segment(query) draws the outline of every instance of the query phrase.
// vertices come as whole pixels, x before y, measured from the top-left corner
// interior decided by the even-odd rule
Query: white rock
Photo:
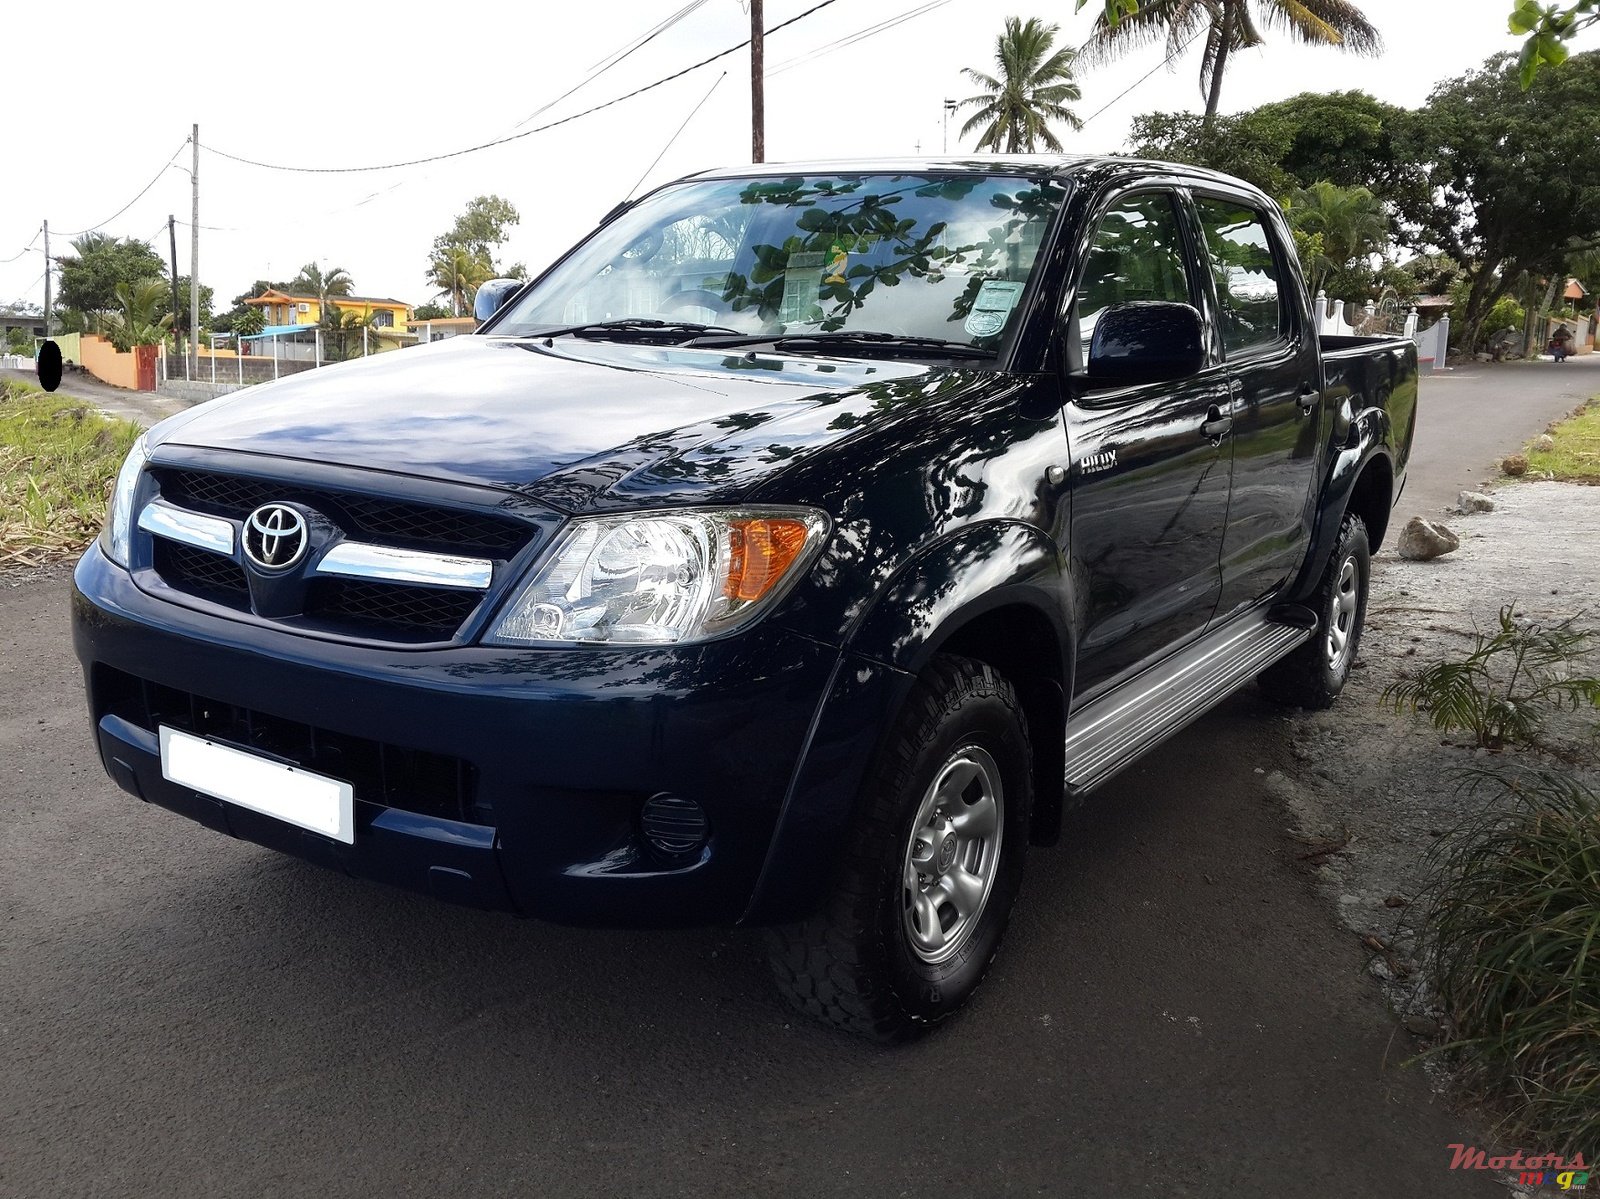
[[[1556,446],[1555,439],[1549,434],[1542,434],[1532,442],[1532,449],[1537,452],[1547,453],[1555,451]]]
[[[1456,535],[1443,525],[1432,522],[1420,516],[1415,516],[1407,523],[1402,532],[1397,547],[1401,558],[1414,561],[1425,561],[1440,557],[1459,548],[1460,542]]]
[[[1461,513],[1487,512],[1495,510],[1495,502],[1491,497],[1481,492],[1469,491],[1463,491],[1459,494],[1458,503],[1458,508]]]

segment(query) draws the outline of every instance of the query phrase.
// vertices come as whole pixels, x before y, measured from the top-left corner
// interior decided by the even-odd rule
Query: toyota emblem
[[[254,510],[246,520],[243,535],[243,553],[250,563],[263,571],[275,573],[288,569],[298,563],[307,551],[309,540],[307,521],[301,513],[283,503],[269,503]]]

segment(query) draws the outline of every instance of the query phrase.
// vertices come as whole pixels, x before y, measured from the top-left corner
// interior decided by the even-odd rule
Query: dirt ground
[[[1473,811],[1494,800],[1492,791],[1463,792],[1463,775],[1475,768],[1505,764],[1575,773],[1591,787],[1600,787],[1600,720],[1593,711],[1553,718],[1547,732],[1562,756],[1525,749],[1491,755],[1472,746],[1470,734],[1440,734],[1420,716],[1397,715],[1380,701],[1385,687],[1424,664],[1464,657],[1473,647],[1474,633],[1495,627],[1501,607],[1514,603],[1520,616],[1547,623],[1577,616],[1579,625],[1600,628],[1600,488],[1536,481],[1503,486],[1494,491],[1495,511],[1446,519],[1461,538],[1460,550],[1430,562],[1404,562],[1389,547],[1377,557],[1361,661],[1349,687],[1334,708],[1298,719],[1291,746],[1297,769],[1267,776],[1266,789],[1284,803],[1319,880],[1349,932],[1391,948],[1387,954],[1368,941],[1371,972],[1384,982],[1389,1001],[1414,1029],[1428,1032],[1436,1013],[1416,970],[1408,912],[1427,875],[1431,851]],[[1339,846],[1324,857],[1315,851]]]

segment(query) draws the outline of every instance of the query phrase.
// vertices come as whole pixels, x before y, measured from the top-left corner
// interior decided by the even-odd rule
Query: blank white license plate
[[[282,764],[162,725],[159,730],[163,776],[169,781],[350,844],[354,842],[353,789],[349,783]]]

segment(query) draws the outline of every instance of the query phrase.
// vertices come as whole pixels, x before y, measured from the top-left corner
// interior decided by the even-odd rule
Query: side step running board
[[[1069,719],[1066,732],[1065,787],[1069,794],[1080,795],[1098,786],[1150,748],[1178,732],[1312,636],[1315,629],[1274,621],[1257,611],[1214,631],[1178,654],[1086,706]]]

